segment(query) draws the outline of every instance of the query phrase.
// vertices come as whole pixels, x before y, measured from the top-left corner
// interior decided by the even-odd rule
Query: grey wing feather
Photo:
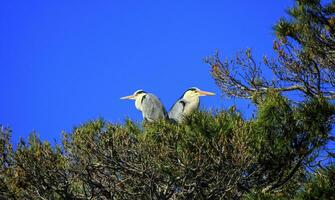
[[[170,110],[168,114],[169,118],[175,121],[180,122],[181,122],[183,114],[183,111],[185,106],[185,102],[182,100],[178,100],[173,106]]]
[[[149,121],[153,121],[161,119],[165,119],[167,116],[166,110],[158,98],[152,94],[147,94],[142,100],[142,112],[143,118]]]

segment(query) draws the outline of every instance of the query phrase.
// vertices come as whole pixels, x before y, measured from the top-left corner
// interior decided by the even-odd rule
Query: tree
[[[254,98],[256,94],[265,93],[269,88],[279,92],[294,91],[302,92],[306,97],[323,97],[331,100],[335,99],[335,32],[335,0],[323,6],[320,0],[297,0],[295,6],[288,10],[289,19],[281,19],[274,27],[278,38],[274,41],[273,48],[277,55],[275,59],[264,58],[262,63],[258,63],[253,56],[251,50],[247,49],[244,54],[240,52],[235,59],[222,61],[218,53],[215,55],[204,60],[212,67],[211,73],[216,82],[223,92],[229,96],[235,96],[241,98]],[[269,80],[261,73],[264,67],[269,68],[277,78],[273,80]]]
[[[8,199],[199,199],[233,199],[250,198],[254,194],[275,195],[281,194],[288,198],[294,196],[304,178],[306,171],[303,164],[312,163],[317,150],[324,145],[331,128],[329,119],[335,112],[334,106],[324,101],[311,100],[299,105],[292,105],[287,99],[276,92],[269,92],[259,106],[257,117],[247,120],[241,118],[241,114],[233,110],[219,111],[215,113],[201,112],[192,114],[181,124],[174,124],[164,121],[146,124],[141,128],[130,121],[123,125],[115,125],[102,120],[88,122],[74,129],[72,133],[64,133],[63,144],[53,147],[47,142],[41,142],[35,134],[30,136],[28,143],[21,141],[11,155],[10,164],[3,165],[1,176],[4,181],[0,194]],[[10,148],[8,136],[1,154],[5,154]],[[3,136],[9,132],[2,131]]]
[[[296,0],[294,7],[288,10],[289,19],[282,18],[274,27],[277,37],[273,44],[273,48],[277,56],[273,59],[268,59],[265,55],[262,62],[258,63],[252,54],[252,50],[248,49],[243,53],[239,53],[234,59],[222,61],[218,53],[204,60],[211,66],[211,73],[217,84],[225,95],[241,98],[251,99],[261,108],[264,101],[264,97],[269,91],[280,92],[295,92],[302,93],[304,97],[298,104],[306,104],[305,109],[304,116],[310,119],[304,126],[309,129],[309,134],[301,137],[309,141],[305,145],[315,144],[316,148],[305,155],[313,155],[308,161],[315,161],[316,157],[320,156],[320,152],[327,152],[328,156],[323,164],[331,164],[334,154],[334,149],[329,143],[335,141],[334,137],[329,131],[327,135],[320,135],[311,140],[303,137],[316,136],[315,126],[310,126],[318,118],[324,117],[322,113],[316,114],[316,111],[322,103],[318,106],[306,103],[306,100],[325,102],[332,104],[335,99],[335,67],[334,63],[335,53],[335,39],[334,34],[335,26],[335,1],[324,3],[318,0]],[[304,165],[310,168],[323,168],[321,161],[307,163],[298,161],[298,165]],[[275,79],[269,80],[262,72],[265,67],[271,70]],[[328,119],[330,124],[334,124],[334,115],[330,115]],[[265,198],[268,196],[257,195],[252,198]],[[303,146],[302,151],[307,150]]]

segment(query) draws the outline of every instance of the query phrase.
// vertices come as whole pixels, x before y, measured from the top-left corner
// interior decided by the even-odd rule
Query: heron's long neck
[[[186,99],[186,102],[184,110],[184,114],[188,115],[189,114],[198,109],[200,101],[199,97],[191,97],[193,98]]]
[[[145,94],[141,95],[140,96],[136,98],[135,103],[135,107],[140,111],[142,111],[142,100],[145,95]]]

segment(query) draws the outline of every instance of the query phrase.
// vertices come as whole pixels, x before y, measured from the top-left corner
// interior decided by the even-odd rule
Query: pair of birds
[[[137,90],[133,95],[125,96],[120,99],[130,99],[135,100],[135,106],[138,110],[142,112],[143,119],[150,122],[155,121],[161,119],[170,119],[176,122],[182,122],[183,118],[199,108],[200,99],[198,98],[201,96],[211,96],[215,95],[214,93],[200,90],[199,88],[193,87],[185,91],[183,95],[176,102],[167,114],[166,110],[163,105],[160,101],[154,94],[146,92],[142,90]]]

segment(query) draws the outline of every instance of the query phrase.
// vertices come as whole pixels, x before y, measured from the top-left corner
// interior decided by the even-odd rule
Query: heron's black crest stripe
[[[191,91],[197,91],[198,89],[194,87],[187,89],[182,95],[179,99],[182,99],[184,96],[186,92]]]
[[[141,90],[139,91],[138,92],[137,90],[136,95],[139,94],[145,93],[145,91]]]

